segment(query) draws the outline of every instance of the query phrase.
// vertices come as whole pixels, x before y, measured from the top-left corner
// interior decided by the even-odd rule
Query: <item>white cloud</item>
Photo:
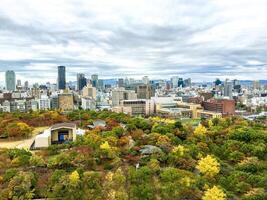
[[[12,69],[18,73],[19,77],[25,80],[38,81],[39,72],[47,71],[47,80],[51,81],[56,80],[56,65],[67,65],[68,80],[75,80],[75,72],[96,73],[105,76],[134,76],[144,74],[154,77],[167,78],[174,75],[192,76],[198,80],[211,80],[217,77],[223,77],[246,79],[252,78],[261,79],[266,78],[267,70],[267,17],[266,13],[267,7],[267,0],[216,0],[210,1],[200,0],[111,0],[0,0],[0,73],[1,81],[5,70]],[[46,82],[45,77],[39,82]],[[260,64],[261,73],[257,70]],[[243,70],[250,73],[244,73]]]

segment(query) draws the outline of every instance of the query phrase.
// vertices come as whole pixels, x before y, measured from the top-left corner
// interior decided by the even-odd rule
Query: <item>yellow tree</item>
[[[194,133],[194,135],[200,136],[204,136],[207,132],[207,129],[201,124],[199,124],[199,126],[195,128]]]
[[[201,158],[198,162],[198,163],[196,167],[201,173],[208,177],[213,177],[217,174],[218,174],[220,170],[220,166],[217,160],[213,157],[209,155],[208,154],[205,158]]]
[[[69,180],[72,185],[77,185],[80,179],[80,178],[79,174],[76,170],[72,172],[69,176]]]
[[[223,190],[217,187],[218,186],[213,186],[213,187],[209,189],[206,191],[205,192],[202,198],[202,200],[226,200],[226,195]]]

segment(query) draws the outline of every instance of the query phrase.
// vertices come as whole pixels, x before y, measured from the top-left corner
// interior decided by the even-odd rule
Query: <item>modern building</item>
[[[82,97],[81,100],[81,105],[82,109],[87,110],[95,110],[96,108],[96,103],[95,99],[94,99],[91,97]]]
[[[63,90],[66,89],[66,70],[65,66],[58,66],[58,77],[57,82],[58,88],[59,90]]]
[[[124,80],[125,79],[122,78],[118,79],[118,87],[124,87]]]
[[[10,70],[8,70],[8,72],[7,70],[5,74],[6,90],[9,91],[15,91],[16,89],[16,79],[15,72]]]
[[[51,105],[49,97],[46,95],[41,95],[41,97],[38,101],[39,109],[42,110],[47,110],[51,109]]]
[[[149,116],[155,113],[155,105],[153,100],[141,99],[137,99],[135,100],[124,100],[121,102],[121,106],[131,108],[131,113],[129,114],[136,116],[140,115],[145,116]]]
[[[207,101],[204,101],[202,104],[202,105],[205,111],[210,111],[223,114],[221,115],[223,116],[234,115],[235,113],[235,102],[234,100],[224,99],[211,99]]]
[[[143,84],[149,84],[149,80],[148,76],[144,76],[142,79]]]
[[[79,91],[83,89],[86,85],[87,83],[87,79],[86,79],[84,74],[80,73],[78,73],[77,76],[77,90]]]
[[[232,81],[231,81],[228,79],[226,79],[224,83],[224,95],[225,97],[229,97],[231,100],[233,96],[232,93],[233,85]]]
[[[137,98],[140,99],[150,99],[151,97],[155,96],[155,91],[152,87],[151,85],[138,85],[136,88]]]
[[[48,147],[53,144],[59,144],[71,142],[76,140],[77,131],[76,124],[72,123],[60,123],[52,126],[50,128],[45,130],[42,134],[36,136],[35,139],[34,144],[34,148],[44,148]]]
[[[92,86],[96,88],[98,87],[98,75],[97,74],[93,74],[92,76],[91,74],[91,78]]]
[[[131,90],[125,90],[125,88],[116,88],[112,90],[112,106],[119,106],[121,101],[124,100],[132,100],[137,99],[137,93],[136,95],[135,91]]]
[[[94,99],[96,99],[97,94],[96,90],[95,86],[94,88],[91,84],[89,84],[83,88],[82,91],[82,96],[85,97],[90,97]]]

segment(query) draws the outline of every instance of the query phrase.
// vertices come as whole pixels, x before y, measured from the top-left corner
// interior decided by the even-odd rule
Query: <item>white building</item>
[[[49,97],[46,95],[41,95],[41,97],[38,101],[40,111],[41,110],[47,110],[51,108],[51,105]]]
[[[52,126],[41,134],[36,136],[35,139],[34,144],[34,148],[42,148],[47,147],[53,144],[59,144],[71,142],[76,140],[77,130],[79,134],[81,134],[82,131],[78,131],[80,129],[77,129],[75,124],[73,123],[59,123],[61,124],[56,124]]]
[[[82,106],[81,104],[82,109],[87,110],[95,110],[96,108],[96,102],[93,98],[89,97],[83,97],[82,99],[81,97]]]

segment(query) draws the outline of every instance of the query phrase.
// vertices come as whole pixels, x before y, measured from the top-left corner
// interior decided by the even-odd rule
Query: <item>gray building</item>
[[[5,76],[6,86],[6,90],[11,91],[15,91],[16,87],[16,79],[15,72],[13,71],[8,70],[7,72],[6,70]]]
[[[65,66],[58,66],[58,77],[57,81],[58,85],[58,89],[64,89],[62,90],[66,89],[66,71]]]
[[[78,73],[77,76],[77,90],[79,91],[83,89],[83,87],[85,87],[87,83],[87,79],[86,79],[84,74],[80,73]]]
[[[232,81],[228,80],[227,78],[224,83],[224,96],[229,97],[231,99],[233,95],[232,94],[233,85]]]

